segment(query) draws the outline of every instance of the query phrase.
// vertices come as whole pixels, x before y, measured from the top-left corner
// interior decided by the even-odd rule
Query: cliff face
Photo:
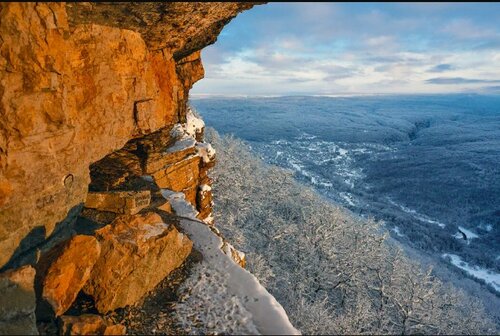
[[[86,198],[90,181],[89,166],[124,146],[130,139],[139,138],[186,120],[187,94],[193,83],[202,78],[204,74],[199,52],[202,47],[214,42],[223,26],[241,11],[254,5],[246,3],[126,3],[122,4],[90,3],[6,3],[1,5],[0,18],[0,116],[0,267],[6,264],[13,254],[31,248],[52,234],[56,226],[70,214],[75,213]]]
[[[191,251],[192,242],[175,228],[179,221],[166,192],[179,193],[194,207],[199,219],[211,224],[211,191],[207,170],[214,165],[214,153],[210,145],[203,142],[203,122],[191,113],[187,106],[188,93],[193,84],[204,76],[199,50],[215,41],[222,28],[240,12],[254,6],[248,3],[2,3],[0,9],[0,268],[0,296],[19,297],[11,288],[19,288],[27,298],[19,314],[0,310],[0,332],[33,332],[35,296],[38,320],[45,318],[49,307],[56,316],[63,314],[81,290],[97,298],[96,306],[103,312],[135,302],[184,260]],[[112,328],[96,317],[86,317],[93,329],[78,329],[87,332]],[[65,330],[82,327],[72,319],[63,319]],[[31,324],[26,329],[17,328],[24,324]],[[29,293],[34,284],[35,295]]]

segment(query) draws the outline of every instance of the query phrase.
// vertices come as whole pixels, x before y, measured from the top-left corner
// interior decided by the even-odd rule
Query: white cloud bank
[[[216,44],[205,49],[203,55],[206,72],[205,79],[194,85],[193,95],[265,95],[314,94],[438,93],[461,92],[500,92],[500,28],[492,18],[478,19],[479,14],[467,8],[454,14],[445,6],[379,5],[347,5],[319,3],[283,4],[279,3],[257,7],[235,19],[225,30]]]

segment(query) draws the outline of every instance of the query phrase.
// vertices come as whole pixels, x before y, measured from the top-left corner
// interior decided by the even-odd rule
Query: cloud
[[[430,69],[428,70],[431,72],[442,72],[452,70],[456,69],[455,68],[452,64],[444,63],[443,64],[439,64],[434,66]]]
[[[473,39],[496,38],[499,36],[499,32],[493,28],[489,27],[482,26],[478,23],[473,23],[470,19],[456,18],[458,19],[453,19],[449,22],[445,24],[441,31],[449,34],[457,38],[464,39]]]
[[[484,86],[486,87],[482,87],[481,90],[482,91],[486,93],[500,94],[500,86]]]
[[[452,78],[446,77],[439,77],[435,78],[427,79],[426,82],[430,84],[467,84],[486,83],[500,83],[500,80],[477,79],[476,79],[457,77]]]
[[[500,50],[500,38],[496,39],[493,39],[484,41],[480,41],[480,43],[476,45],[474,49],[479,50]]]
[[[217,42],[203,50],[203,58],[205,69],[205,79],[197,83],[193,89],[193,93],[226,94],[287,94],[291,92],[313,93],[330,91],[334,94],[338,92],[381,93],[460,92],[472,88],[479,89],[480,84],[497,84],[500,77],[500,67],[496,66],[500,58],[500,4],[442,4],[358,3],[269,3],[241,13],[224,29]]]

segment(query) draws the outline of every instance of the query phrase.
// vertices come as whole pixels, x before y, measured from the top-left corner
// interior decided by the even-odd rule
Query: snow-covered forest
[[[243,142],[231,136],[220,137],[213,129],[207,129],[206,136],[217,151],[217,164],[211,173],[214,180],[215,215],[216,225],[233,245],[247,254],[247,267],[283,306],[295,327],[305,334],[498,334],[498,326],[486,313],[478,300],[434,277],[431,269],[426,269],[407,257],[400,248],[388,239],[388,234],[380,223],[354,216],[344,209],[324,199],[311,189],[296,182],[291,172],[265,164],[253,154]]]

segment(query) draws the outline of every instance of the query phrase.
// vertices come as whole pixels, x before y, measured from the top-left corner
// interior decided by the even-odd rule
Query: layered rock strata
[[[16,256],[41,243],[63,224],[70,209],[81,207],[86,198],[90,179],[89,166],[124,146],[130,140],[170,127],[179,122],[186,122],[187,94],[193,83],[203,77],[203,68],[200,59],[200,49],[215,41],[222,27],[241,11],[253,7],[251,3],[23,3],[2,3],[0,9],[0,177],[0,268]]]
[[[204,123],[187,107],[188,93],[193,84],[204,76],[199,50],[215,41],[223,26],[240,12],[255,5],[248,3],[1,3],[0,11],[0,333],[37,334],[35,321],[59,321],[58,332],[64,334],[125,334],[123,327],[110,324],[97,315],[69,316],[76,298],[84,293],[90,295],[100,313],[137,303],[174,269],[180,266],[191,252],[193,242],[178,228],[179,218],[184,215],[174,205],[176,198],[165,197],[165,190],[186,200],[196,209],[197,218],[213,225],[211,183],[207,172],[215,163],[215,153],[209,144],[203,142]],[[223,249],[243,266],[245,258],[228,244]]]

